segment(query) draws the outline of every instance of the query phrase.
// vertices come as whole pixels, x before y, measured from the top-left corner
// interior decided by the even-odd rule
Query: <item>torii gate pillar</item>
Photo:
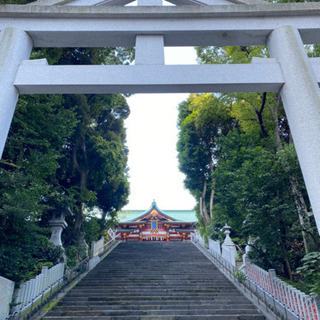
[[[316,222],[320,234],[320,93],[315,74],[311,66],[298,30],[291,26],[282,26],[272,32],[268,39],[268,45],[270,56],[277,59],[280,63],[285,80],[285,83],[281,90],[281,95],[290,127],[298,157]]]
[[[13,28],[5,28],[0,35],[0,159],[1,159],[4,147],[12,120],[19,93],[14,85],[14,81],[19,65],[21,61],[29,58],[32,48],[32,41],[26,32]]]

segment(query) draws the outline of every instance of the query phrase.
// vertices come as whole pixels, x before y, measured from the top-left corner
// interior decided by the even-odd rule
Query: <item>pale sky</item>
[[[195,200],[184,187],[183,183],[184,175],[179,171],[176,147],[178,131],[176,126],[178,113],[177,107],[179,103],[187,98],[189,94],[137,94],[127,98],[131,113],[125,124],[127,131],[127,145],[129,149],[129,154],[128,165],[130,169],[130,189],[129,204],[123,209],[144,210],[149,208],[154,198],[160,209],[168,210],[187,209],[193,209],[195,205]],[[165,60],[166,64],[196,64],[196,54],[194,48],[165,48]]]

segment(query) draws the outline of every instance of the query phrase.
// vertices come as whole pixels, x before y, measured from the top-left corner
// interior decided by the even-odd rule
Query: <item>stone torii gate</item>
[[[39,0],[27,5],[0,5],[0,153],[1,157],[19,94],[33,94],[120,93],[224,92],[263,92],[280,91],[284,105],[318,228],[320,234],[320,96],[319,92],[320,72],[320,59],[307,57],[304,44],[320,44],[320,3],[273,4],[258,0],[169,0],[174,6],[162,6],[162,0],[138,0],[138,7],[123,7],[132,0]],[[266,45],[270,53],[270,59],[253,59],[252,64],[212,65],[164,65],[164,46],[211,46]],[[111,47],[136,47],[135,65],[125,66],[49,66],[46,60],[28,60],[32,47]]]

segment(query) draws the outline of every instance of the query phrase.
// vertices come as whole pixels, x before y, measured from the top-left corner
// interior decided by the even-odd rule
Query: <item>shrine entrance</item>
[[[27,5],[0,5],[0,157],[3,150],[19,94],[91,94],[124,93],[263,92],[280,91],[283,101],[317,225],[320,232],[320,96],[319,92],[320,72],[320,58],[308,58],[303,44],[320,44],[319,3],[295,3],[275,4],[257,0],[169,0],[175,7],[162,6],[162,0],[138,0],[138,7],[122,7],[132,1],[124,0],[39,0]],[[124,66],[49,66],[46,60],[28,60],[33,47],[117,47],[136,47],[135,65]],[[164,46],[214,46],[234,46],[267,45],[270,55],[268,59],[253,59],[251,64],[203,65],[164,65]]]
[[[118,218],[120,221],[116,229],[116,239],[121,240],[128,241],[132,240],[139,241],[182,241],[191,239],[191,233],[195,233],[195,227],[197,223],[197,219],[194,210],[177,210],[163,211],[159,209],[155,201],[153,201],[151,207],[147,210],[142,212],[138,210],[123,211],[118,214]]]

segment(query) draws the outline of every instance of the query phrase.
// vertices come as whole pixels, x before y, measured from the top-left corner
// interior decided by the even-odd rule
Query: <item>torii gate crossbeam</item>
[[[319,3],[299,3],[275,5],[269,4],[250,6],[246,5],[218,6],[147,7],[82,7],[46,6],[0,6],[0,29],[11,27],[26,31],[33,41],[33,47],[106,47],[110,46],[135,47],[136,35],[163,35],[165,46],[197,46],[266,45],[267,38],[273,30],[283,25],[292,25],[299,30],[304,43],[320,43],[320,29],[319,20],[320,8]]]
[[[285,82],[280,65],[272,59],[257,59],[255,63],[250,64],[210,65],[189,65],[185,66],[177,65],[144,65],[122,66],[47,66],[45,61],[24,61],[19,67],[14,84],[21,94],[75,94],[84,93],[88,94],[115,93],[174,93],[227,92],[270,92],[279,91]],[[312,59],[316,67],[320,70],[320,59]]]
[[[319,59],[308,59],[303,43],[320,44],[320,3],[234,5],[212,6],[153,7],[123,8],[103,6],[95,7],[75,7],[71,4],[82,3],[82,0],[63,0],[71,6],[57,5],[0,6],[0,157],[2,153],[19,93],[80,93],[175,92],[280,91],[286,112],[317,225],[320,234],[320,126]],[[267,45],[272,59],[258,59],[247,65],[166,66],[164,62],[164,46],[195,46],[198,45]],[[136,66],[48,66],[45,61],[28,61],[32,47],[67,47],[136,46]],[[159,6],[160,0],[138,0],[138,4],[153,3]],[[57,0],[39,0],[39,3],[49,2],[62,3]],[[114,3],[118,0],[102,1],[92,1],[96,3]],[[177,3],[192,3],[188,0],[176,0]],[[200,3],[208,3],[212,0],[196,0]]]

